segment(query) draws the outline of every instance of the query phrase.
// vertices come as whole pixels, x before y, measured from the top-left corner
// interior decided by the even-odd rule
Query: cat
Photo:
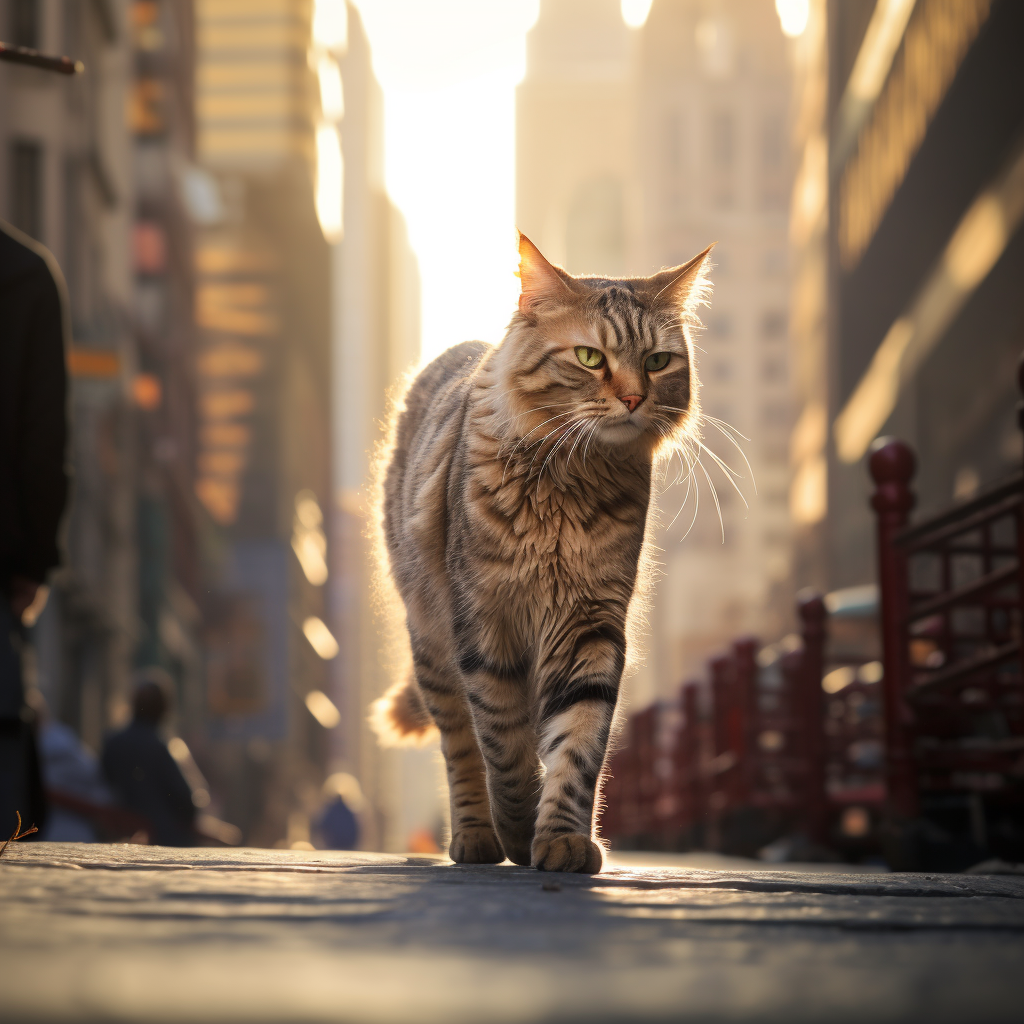
[[[594,830],[600,783],[627,655],[631,605],[641,576],[655,464],[696,432],[699,412],[691,330],[709,296],[710,247],[686,263],[645,278],[609,279],[574,276],[548,261],[526,236],[519,235],[520,303],[499,346],[467,341],[448,350],[420,371],[398,405],[379,481],[385,561],[405,608],[414,671],[376,703],[375,722],[382,739],[423,736],[437,726],[447,770],[451,811],[450,858],[457,863],[498,863],[505,858],[543,870],[595,873],[603,866],[603,849]]]

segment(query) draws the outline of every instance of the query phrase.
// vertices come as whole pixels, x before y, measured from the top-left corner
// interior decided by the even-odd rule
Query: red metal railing
[[[868,466],[875,485],[870,503],[876,514],[881,661],[830,650],[828,614],[820,596],[806,593],[797,601],[802,633],[794,649],[762,648],[754,638],[742,638],[708,664],[708,681],[685,684],[676,703],[648,708],[630,722],[626,745],[611,761],[604,834],[623,845],[747,852],[756,837],[797,833],[817,846],[868,852],[881,841],[893,866],[928,868],[939,862],[925,847],[946,829],[946,867],[954,860],[990,854],[1024,859],[1024,476],[1019,475],[971,500],[910,527],[915,453],[898,439],[882,438],[873,444]],[[950,809],[958,806],[970,824],[957,826]],[[1023,401],[1017,415],[1024,432]],[[1024,394],[1024,360],[1019,383]]]

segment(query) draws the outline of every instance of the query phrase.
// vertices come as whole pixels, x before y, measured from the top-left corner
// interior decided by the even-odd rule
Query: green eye
[[[672,354],[668,352],[656,352],[647,357],[644,366],[647,371],[652,372],[663,369],[668,363]]]
[[[574,351],[580,363],[588,368],[595,369],[601,366],[604,361],[604,355],[599,350],[584,346],[577,346]]]

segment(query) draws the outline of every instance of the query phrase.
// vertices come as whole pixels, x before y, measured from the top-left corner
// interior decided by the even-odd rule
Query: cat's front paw
[[[457,864],[495,864],[505,860],[505,854],[493,830],[489,828],[466,828],[454,834],[449,847],[449,856]]]
[[[578,834],[570,834],[545,837],[541,836],[534,839],[532,847],[532,865],[539,870],[594,874],[600,872],[603,864],[603,850],[588,835]]]

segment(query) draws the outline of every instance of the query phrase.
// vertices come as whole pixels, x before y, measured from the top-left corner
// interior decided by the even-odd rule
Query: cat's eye
[[[668,363],[672,354],[668,352],[656,352],[647,357],[644,364],[646,371],[653,372],[663,369]]]
[[[600,367],[604,362],[604,355],[598,350],[590,347],[582,346],[577,346],[574,351],[580,363],[588,368],[595,369]]]

